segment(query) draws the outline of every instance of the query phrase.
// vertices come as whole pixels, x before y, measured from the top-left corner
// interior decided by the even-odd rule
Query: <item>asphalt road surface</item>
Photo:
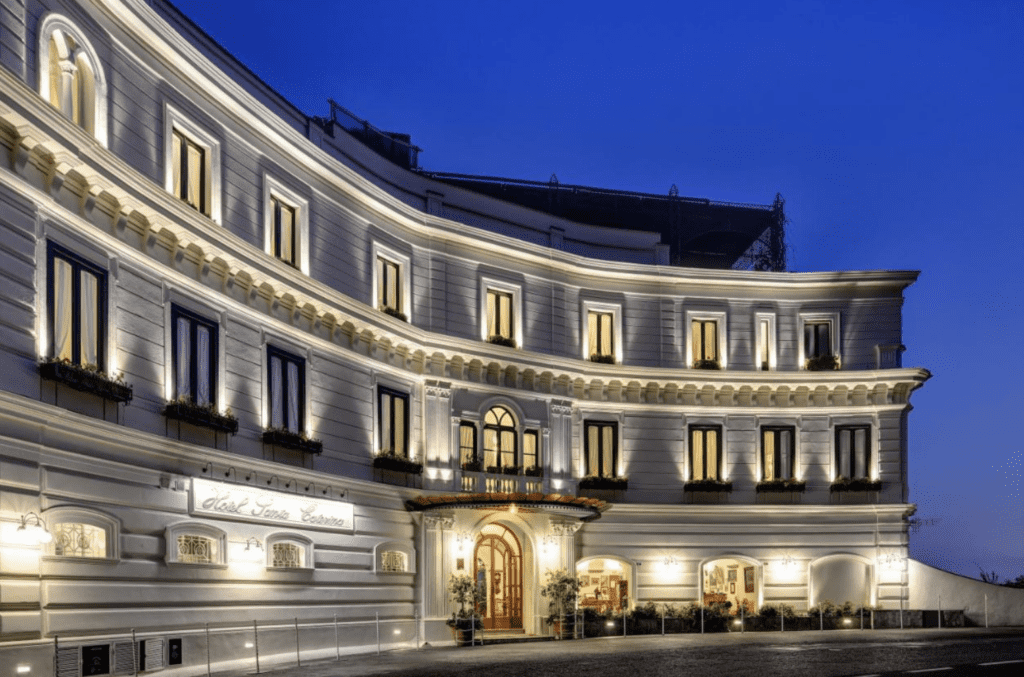
[[[769,677],[888,676],[892,675],[1008,677],[1024,675],[1024,628],[977,629],[849,631],[649,636],[623,638],[619,637],[461,648],[427,648],[374,655],[343,656],[341,660],[263,670],[274,677],[346,677],[381,674],[390,677],[439,677],[483,675],[487,677],[565,677],[571,675],[598,677],[657,677],[751,675]]]

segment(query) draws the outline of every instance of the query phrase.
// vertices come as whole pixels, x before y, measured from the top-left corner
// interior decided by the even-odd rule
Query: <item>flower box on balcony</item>
[[[614,356],[610,355],[598,354],[593,354],[588,358],[591,362],[607,364],[615,364],[615,360]]]
[[[695,361],[693,365],[693,369],[714,370],[721,370],[721,365],[718,359],[701,359]]]
[[[515,339],[498,335],[492,335],[488,337],[487,342],[493,344],[515,349],[518,347]]]
[[[537,466],[531,466],[524,469],[524,475],[534,477],[543,477],[543,467]]]
[[[133,396],[133,391],[131,386],[124,383],[121,378],[113,379],[103,372],[80,365],[61,360],[51,360],[40,363],[39,370],[42,378],[64,384],[73,389],[96,395],[107,400],[122,403],[127,403],[131,401]]]
[[[826,354],[813,357],[806,360],[805,367],[808,371],[821,371],[838,370],[840,367],[839,359],[834,355],[830,354]]]
[[[487,466],[487,472],[493,474],[516,475],[520,475],[520,468],[517,466],[508,466],[504,467],[492,466]]]
[[[418,475],[422,474],[423,469],[423,465],[405,458],[383,452],[373,458],[373,467],[375,468]]]
[[[806,482],[802,480],[788,479],[778,479],[774,480],[768,480],[759,482],[756,486],[756,492],[775,492],[798,491],[804,491],[806,487]]]
[[[238,429],[238,420],[229,413],[220,414],[211,406],[198,405],[189,401],[175,401],[167,404],[164,409],[163,414],[169,419],[183,421],[190,424],[211,429],[218,432],[226,432],[234,435]]]
[[[461,469],[465,472],[482,472],[483,470],[482,462],[478,460],[475,460],[466,462],[461,465]]]
[[[403,322],[407,322],[407,316],[402,312],[394,308],[386,306],[381,306],[380,309],[382,312]]]
[[[618,490],[620,491],[628,489],[628,478],[622,477],[611,477],[585,476],[579,480],[579,489],[609,490]]]
[[[317,439],[312,439],[295,432],[283,429],[270,429],[263,432],[262,438],[264,443],[312,454],[320,454],[322,451],[322,441]]]
[[[881,489],[881,480],[874,480],[866,478],[848,478],[840,476],[833,481],[829,489],[833,492],[856,491],[877,491]]]
[[[703,479],[699,480],[693,480],[689,481],[684,484],[684,491],[722,491],[727,492],[732,491],[733,486],[731,481],[726,481],[711,479]]]

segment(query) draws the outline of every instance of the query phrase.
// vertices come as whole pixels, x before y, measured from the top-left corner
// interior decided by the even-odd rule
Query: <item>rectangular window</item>
[[[381,452],[401,458],[408,458],[408,443],[409,395],[379,385],[378,390],[378,410],[380,437],[379,441]]]
[[[296,235],[297,209],[274,196],[271,201],[273,224],[272,255],[293,266],[297,266],[297,240]]]
[[[197,143],[175,128],[172,133],[172,150],[173,194],[190,206],[203,214],[209,215],[208,205],[207,184],[208,161],[206,148]]]
[[[477,431],[476,427],[473,423],[462,421],[459,427],[459,445],[460,465],[465,466],[476,462]]]
[[[90,263],[51,242],[48,246],[48,296],[51,355],[57,359],[84,366],[93,366],[101,372],[105,367],[106,305],[106,271]]]
[[[398,314],[402,309],[400,267],[398,263],[378,256],[377,260],[378,294],[377,303],[380,310]]]
[[[717,363],[719,359],[718,352],[718,323],[714,320],[694,320],[691,324],[691,333],[693,362],[695,366],[705,365],[709,363]]]
[[[804,353],[805,359],[810,359],[832,355],[831,322],[804,322]]]
[[[614,314],[610,312],[588,311],[588,329],[589,351],[590,358],[603,361],[609,359],[614,360],[615,351],[614,322]]]
[[[870,479],[871,471],[871,426],[843,426],[836,428],[836,459],[835,476],[850,479]]]
[[[486,305],[487,319],[487,335],[489,340],[496,338],[510,340],[514,340],[513,294],[489,289],[487,293]]]
[[[692,425],[690,429],[690,456],[691,480],[722,480],[721,458],[722,446],[721,447],[722,431],[721,426],[702,426]]]
[[[762,469],[762,480],[766,481],[795,479],[795,449],[794,445],[795,431],[793,427],[767,427],[761,427]]]
[[[270,411],[270,428],[284,429],[294,433],[302,434],[304,427],[305,389],[305,360],[281,350],[268,346],[268,363],[269,367],[268,384]]]
[[[618,476],[618,446],[617,423],[611,422],[584,422],[584,438],[586,466],[585,473],[589,476],[606,477],[610,478]]]
[[[217,324],[177,306],[172,306],[172,321],[173,365],[175,380],[175,397],[203,406],[215,404],[216,394],[217,352],[218,331]]]
[[[528,430],[523,432],[523,465],[525,469],[534,468],[540,468],[541,461],[539,447],[539,435],[537,431],[533,430]]]

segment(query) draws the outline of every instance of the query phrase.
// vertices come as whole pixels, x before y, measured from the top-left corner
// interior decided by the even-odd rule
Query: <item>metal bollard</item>
[[[741,634],[745,632],[745,607],[741,607]]]
[[[140,657],[138,653],[138,645],[136,641],[136,635],[135,630],[133,627],[131,630],[133,650],[133,660],[134,662],[133,673],[136,677],[138,674],[138,668],[139,662]]]
[[[258,635],[257,622],[256,620],[253,621],[254,637],[254,648],[256,663],[256,674],[260,674],[260,662],[259,658]]]
[[[334,614],[334,630],[335,634],[336,654],[336,660],[340,662],[340,651],[339,634],[337,614]]]
[[[702,605],[701,610],[701,634],[704,634],[705,630],[704,629],[704,608]]]
[[[375,618],[377,646],[377,655],[379,656],[381,653],[380,627],[379,618],[379,612],[375,612]]]
[[[299,630],[298,621],[295,617],[295,636],[296,644],[297,666],[301,668],[301,660],[299,638]]]
[[[205,623],[206,646],[207,668],[207,676],[210,677],[211,673],[210,645],[209,627],[209,623]]]
[[[987,628],[989,627],[988,614],[987,594],[986,593],[984,597],[985,609],[985,627]]]

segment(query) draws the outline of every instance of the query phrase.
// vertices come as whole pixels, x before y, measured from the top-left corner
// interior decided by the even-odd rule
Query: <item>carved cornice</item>
[[[453,529],[455,522],[455,518],[453,515],[433,513],[428,513],[424,515],[424,523],[428,529],[438,529],[442,531],[447,531]]]
[[[446,379],[463,387],[483,386],[491,389],[565,398],[576,401],[622,405],[734,408],[813,408],[906,406],[911,393],[931,376],[924,368],[825,372],[739,372],[601,365],[581,360],[516,350],[516,362],[495,359],[488,344],[431,333],[389,317],[293,270],[286,270],[272,257],[187,207],[137,172],[71,122],[7,71],[0,69],[0,89],[17,101],[17,106],[0,101],[0,128],[13,128],[14,173],[38,191],[38,208],[53,211],[77,227],[89,227],[109,248],[145,271],[166,270],[187,279],[190,291],[222,293],[255,315],[274,320],[355,360],[387,366],[388,370]],[[50,200],[49,191],[59,189],[68,173],[77,174],[76,189],[94,199],[80,200],[77,214]],[[49,180],[42,173],[28,170],[28,156],[37,164],[50,166]],[[450,389],[431,385],[426,394],[449,399]],[[551,404],[553,414],[571,414],[575,407],[565,403]],[[778,284],[785,276],[765,277],[766,284]],[[75,145],[66,147],[56,134]]]

